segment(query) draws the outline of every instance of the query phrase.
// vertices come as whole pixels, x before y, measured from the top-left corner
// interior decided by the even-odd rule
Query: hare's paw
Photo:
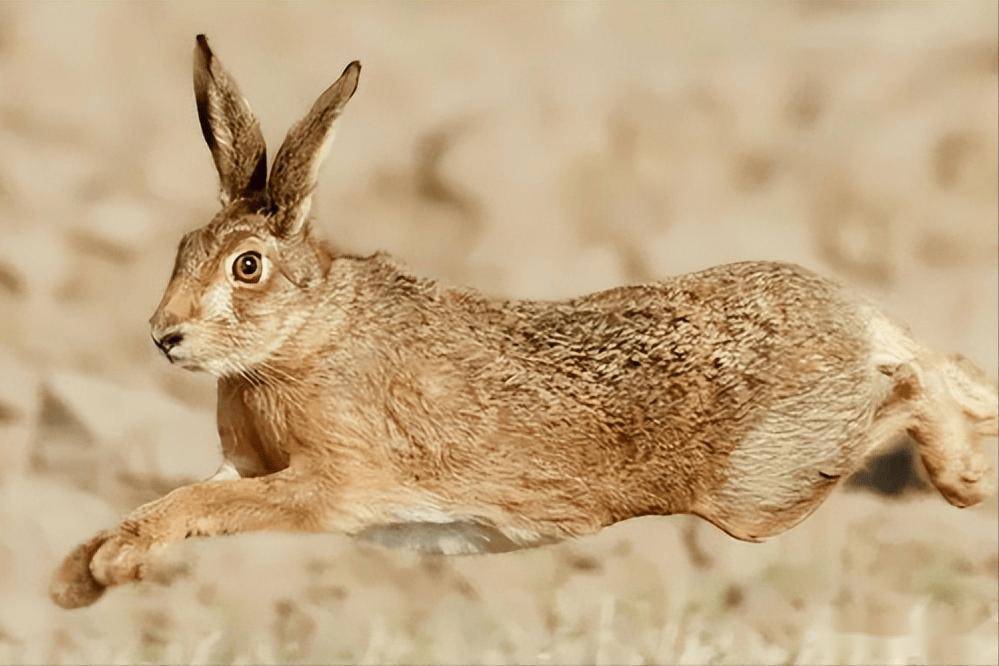
[[[50,597],[59,606],[69,609],[87,606],[95,602],[104,592],[105,586],[96,580],[91,572],[90,565],[95,552],[104,544],[111,534],[105,531],[76,547],[63,561],[54,573],[49,590]]]
[[[114,532],[95,552],[90,562],[89,569],[95,580],[104,586],[108,586],[141,580],[147,563],[151,557],[152,542],[125,530],[119,529]]]
[[[940,492],[952,505],[962,508],[973,506],[981,502],[994,494],[995,488],[991,466],[979,452],[975,450],[974,455],[966,456],[960,464],[931,476],[933,482]]]

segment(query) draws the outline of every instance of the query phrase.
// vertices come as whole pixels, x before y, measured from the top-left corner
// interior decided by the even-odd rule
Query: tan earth
[[[216,209],[214,168],[199,132],[190,79],[192,38],[205,31],[261,118],[271,148],[352,58],[364,62],[364,74],[323,172],[315,210],[325,234],[346,252],[390,251],[419,272],[512,297],[555,298],[749,258],[796,261],[868,292],[933,348],[964,353],[995,379],[999,370],[999,7],[994,2],[877,4],[831,2],[800,4],[128,4],[0,4],[0,612],[0,663],[265,662],[465,663],[996,663],[999,659],[999,507],[995,498],[963,512],[933,494],[911,492],[892,499],[843,488],[803,525],[762,545],[744,544],[686,517],[637,519],[576,542],[505,555],[445,559],[392,551],[340,537],[261,534],[188,542],[172,551],[149,582],[113,591],[91,609],[64,612],[47,600],[47,578],[66,549],[143,501],[212,472],[218,457],[212,379],[169,367],[151,345],[146,321],[160,298],[181,232],[203,224]]]

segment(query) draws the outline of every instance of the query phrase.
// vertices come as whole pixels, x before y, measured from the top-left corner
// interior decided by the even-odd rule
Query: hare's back
[[[575,424],[597,419],[622,431],[628,441],[669,438],[671,448],[700,448],[708,439],[719,453],[738,444],[744,433],[781,401],[807,401],[818,392],[849,403],[847,410],[861,409],[874,370],[870,361],[869,340],[861,309],[841,287],[800,267],[783,263],[756,262],[725,265],[648,284],[617,288],[558,303],[513,303],[500,333],[502,345],[517,350],[501,389],[508,402],[524,398],[534,410],[540,397],[551,403],[553,418],[562,422],[569,411]]]
[[[774,262],[744,262],[724,265],[647,284],[618,288],[571,300],[569,310],[575,310],[593,326],[596,337],[605,330],[610,343],[647,338],[647,342],[661,351],[673,351],[664,359],[675,363],[691,355],[699,360],[710,358],[734,369],[753,370],[773,369],[808,351],[817,361],[833,354],[841,360],[864,357],[870,344],[859,301],[835,282],[794,264]],[[795,365],[796,372],[809,369]]]
[[[672,460],[684,459],[685,466],[648,467],[650,475],[667,468],[671,478],[652,482],[688,489],[691,496],[721,480],[708,470],[722,470],[729,455],[747,442],[768,441],[778,448],[799,446],[810,450],[863,436],[880,388],[871,359],[869,336],[860,306],[841,286],[793,264],[754,262],[725,265],[651,284],[616,289],[573,300],[570,308],[580,319],[561,329],[576,345],[556,346],[563,358],[544,367],[572,376],[561,384],[574,393],[566,403],[598,404],[604,424],[613,424],[618,439],[639,450],[652,450]],[[631,455],[626,446],[620,454]]]

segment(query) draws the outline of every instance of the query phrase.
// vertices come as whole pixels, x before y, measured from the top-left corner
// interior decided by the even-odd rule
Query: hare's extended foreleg
[[[206,536],[259,530],[320,531],[327,527],[325,520],[329,504],[323,500],[330,496],[322,479],[289,469],[268,476],[227,480],[211,480],[179,488],[160,499],[144,505],[135,511],[116,528],[102,532],[73,551],[57,571],[50,591],[56,603],[68,607],[87,605],[97,599],[105,586],[141,579],[146,565],[159,549],[168,544],[193,536]]]
[[[210,481],[180,488],[160,499],[139,508],[117,527],[96,552],[90,563],[90,569],[95,579],[102,584],[111,585],[141,578],[143,568],[152,552],[161,546],[193,536],[207,536],[259,530],[318,531],[323,527],[324,508],[322,486],[319,481],[287,470],[270,476],[245,479]]]

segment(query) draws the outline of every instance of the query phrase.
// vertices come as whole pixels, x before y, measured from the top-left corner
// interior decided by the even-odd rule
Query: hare
[[[161,548],[186,538],[260,530],[347,533],[390,545],[448,554],[495,552],[529,547],[596,532],[615,522],[642,515],[690,513],[701,517],[738,539],[756,541],[787,530],[810,514],[875,448],[905,431],[916,440],[931,480],[950,503],[964,508],[990,493],[991,472],[979,439],[997,434],[997,390],[967,361],[930,352],[867,301],[795,264],[757,262],[726,265],[652,284],[624,287],[563,301],[500,300],[412,275],[383,253],[362,257],[337,254],[316,237],[309,217],[311,197],[338,118],[357,87],[361,64],[353,61],[288,134],[267,175],[265,145],[257,122],[236,84],[199,34],[195,45],[194,84],[199,121],[219,175],[222,208],[207,226],[183,236],[167,291],[151,319],[152,338],[169,362],[218,377],[218,429],[225,462],[213,478],[175,490],[76,548],[56,572],[50,591],[55,602],[69,609],[93,603],[106,587],[140,579]]]

